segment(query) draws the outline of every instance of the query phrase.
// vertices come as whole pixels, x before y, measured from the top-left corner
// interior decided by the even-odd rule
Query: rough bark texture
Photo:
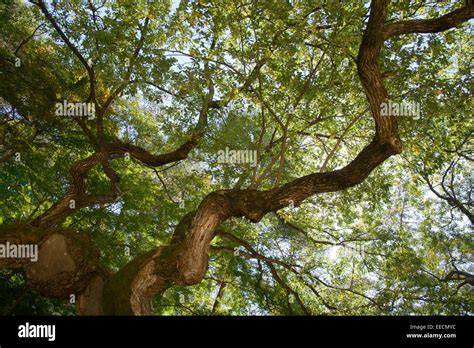
[[[0,267],[24,267],[28,286],[36,291],[44,297],[70,300],[72,294],[76,299],[80,298],[84,291],[92,285],[97,289],[97,285],[91,284],[93,280],[97,283],[97,278],[105,279],[107,273],[102,270],[99,264],[99,251],[87,237],[73,230],[61,228],[49,229],[44,229],[24,223],[18,223],[0,227],[0,243],[10,242],[12,244],[31,244],[38,245],[38,260],[34,262],[28,259],[1,259]],[[84,312],[80,311],[81,314],[94,314],[88,308],[88,302],[85,297],[82,301]],[[97,294],[96,299],[101,300],[101,294]]]
[[[295,180],[277,189],[267,191],[245,190],[224,190],[211,193],[203,201],[193,215],[189,227],[183,237],[181,231],[176,231],[182,236],[173,239],[180,242],[167,247],[161,247],[141,257],[141,266],[132,277],[128,274],[130,281],[126,286],[133,293],[139,288],[141,293],[147,296],[140,296],[140,301],[128,299],[128,303],[123,312],[109,312],[109,314],[151,314],[151,300],[154,294],[160,293],[170,284],[190,285],[198,283],[204,276],[207,270],[210,242],[220,224],[229,218],[243,216],[253,222],[259,221],[266,213],[286,207],[292,202],[297,205],[310,196],[320,193],[338,191],[358,184],[367,178],[374,168],[391,156],[402,152],[396,117],[381,117],[381,104],[388,101],[388,95],[383,83],[383,79],[378,63],[379,56],[385,39],[395,35],[412,32],[429,32],[445,30],[472,17],[472,4],[449,15],[433,20],[411,23],[396,23],[386,27],[385,20],[387,14],[388,0],[372,1],[370,18],[361,43],[357,60],[358,73],[366,95],[375,124],[375,136],[371,142],[352,162],[342,169],[331,172],[312,174]],[[111,301],[117,298],[111,294],[120,290],[109,285]]]
[[[378,61],[385,40],[402,34],[439,32],[456,26],[473,17],[473,1],[468,1],[464,7],[436,19],[386,23],[388,0],[374,0],[371,5],[370,17],[360,46],[357,61],[358,74],[366,95],[375,125],[375,135],[369,144],[346,167],[330,172],[310,174],[268,191],[246,190],[222,190],[210,193],[200,204],[196,210],[186,215],[178,225],[169,245],[156,248],[134,259],[111,277],[99,267],[99,254],[87,237],[73,231],[57,227],[76,209],[115,201],[121,194],[118,185],[119,179],[110,166],[110,161],[128,154],[137,160],[149,166],[159,166],[184,159],[197,144],[207,121],[207,110],[214,105],[211,86],[208,100],[204,103],[197,128],[188,141],[176,150],[166,154],[154,155],[139,147],[115,141],[108,145],[100,132],[103,126],[98,120],[98,151],[86,159],[75,162],[71,169],[71,184],[67,193],[53,206],[30,224],[22,223],[0,227],[0,241],[9,241],[19,243],[37,243],[40,247],[40,261],[35,264],[22,260],[0,260],[0,267],[25,267],[29,285],[45,297],[68,298],[72,294],[78,295],[78,310],[80,314],[146,315],[153,313],[152,298],[173,284],[190,285],[200,282],[207,272],[210,243],[220,225],[230,217],[244,217],[253,222],[258,222],[268,213],[288,206],[293,203],[297,205],[307,198],[316,194],[343,190],[363,182],[375,168],[391,156],[400,153],[402,149],[395,117],[381,117],[381,103],[388,99]],[[89,171],[100,163],[111,182],[111,192],[100,195],[87,195],[85,181]],[[85,61],[54,21],[43,2],[39,1],[41,9],[66,43],[86,66]],[[87,67],[91,80],[91,94],[94,98],[94,71]],[[75,209],[69,207],[72,199],[75,203]]]
[[[435,33],[447,30],[455,27],[474,17],[474,0],[467,0],[465,6],[459,9],[453,11],[439,18],[422,20],[412,20],[392,23],[385,25],[383,32],[384,32],[384,39],[386,39],[403,34],[420,33]]]

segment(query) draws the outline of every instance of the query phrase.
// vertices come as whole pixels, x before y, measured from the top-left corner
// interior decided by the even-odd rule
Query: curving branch
[[[392,24],[386,24],[388,0],[374,0],[371,4],[370,15],[359,49],[357,60],[358,75],[365,92],[375,125],[375,134],[370,143],[345,167],[329,172],[313,173],[266,191],[229,189],[216,191],[207,195],[195,210],[185,215],[176,228],[169,245],[161,246],[137,257],[108,279],[103,286],[102,298],[104,314],[152,314],[152,300],[155,295],[160,294],[173,284],[190,285],[200,282],[207,273],[210,244],[221,224],[231,217],[244,217],[253,222],[259,222],[265,215],[293,204],[298,205],[306,199],[316,194],[339,191],[362,183],[374,169],[393,155],[399,154],[402,150],[396,118],[381,116],[381,104],[389,99],[378,62],[384,42],[390,36],[425,30],[418,25]],[[157,166],[183,159],[196,144],[204,126],[207,122],[207,113],[212,101],[212,87],[203,105],[197,129],[189,141],[172,153],[153,156],[145,150],[129,144],[118,143],[105,145],[102,151],[75,163],[71,169],[72,185],[67,194],[33,223],[39,226],[51,226],[63,220],[69,213],[65,205],[71,196],[79,200],[79,206],[84,206],[93,202],[102,202],[112,196],[92,196],[85,193],[85,178],[89,169],[101,163],[112,184],[112,195],[119,195],[118,178],[108,165],[108,161],[129,152],[133,157],[150,166]],[[53,23],[53,25],[74,52],[74,47]],[[370,297],[345,288],[336,288],[345,291],[351,291],[372,301]],[[471,18],[472,5],[469,0],[469,17],[462,18]],[[443,30],[445,25],[437,24],[436,30]],[[80,56],[76,48],[75,54]]]
[[[24,269],[27,283],[29,287],[45,297],[68,300],[73,296],[77,302],[78,312],[85,315],[98,315],[102,313],[102,302],[101,297],[103,284],[108,276],[108,272],[101,268],[99,260],[99,251],[93,242],[86,236],[70,229],[64,228],[43,228],[20,222],[9,225],[0,225],[0,243],[28,244],[37,246],[37,261],[31,263],[30,259],[4,258],[0,259],[0,267],[7,267],[11,268],[20,267]]]
[[[438,18],[433,19],[413,20],[403,21],[387,24],[383,27],[383,35],[385,40],[395,36],[414,33],[438,33],[455,27],[474,17],[474,0],[467,0],[465,6],[464,6]]]
[[[474,275],[464,271],[459,270],[455,270],[450,272],[440,280],[444,282],[456,281],[460,282],[457,286],[457,291],[461,288],[466,285],[470,285],[474,287]]]
[[[122,194],[118,184],[120,180],[117,174],[110,166],[110,161],[115,159],[123,158],[126,153],[148,166],[156,167],[186,159],[190,151],[197,146],[199,140],[202,136],[207,123],[208,102],[205,102],[200,114],[198,123],[190,139],[177,149],[168,153],[156,155],[152,154],[140,147],[118,141],[111,144],[104,144],[101,151],[97,152],[85,159],[79,160],[74,163],[70,170],[70,187],[64,196],[41,215],[31,222],[33,225],[42,227],[53,226],[59,226],[67,216],[71,215],[79,209],[90,206],[100,204],[114,203]],[[98,164],[102,165],[104,172],[111,182],[111,189],[108,193],[93,195],[86,193],[86,179],[89,171]],[[213,97],[210,94],[208,100]]]
[[[32,221],[32,226],[45,227],[49,227],[58,226],[68,216],[74,213],[78,209],[97,204],[113,203],[121,194],[118,184],[118,177],[108,165],[108,153],[98,152],[85,159],[76,161],[72,166],[70,170],[71,181],[70,186],[65,195],[45,212]],[[112,190],[108,193],[100,195],[92,195],[86,193],[86,179],[89,171],[101,162],[103,164],[106,174],[111,181],[112,186]]]
[[[393,155],[401,153],[401,146],[395,117],[381,117],[381,105],[388,97],[378,63],[379,56],[385,39],[383,35],[388,4],[388,0],[372,1],[369,20],[359,50],[357,61],[358,74],[365,91],[372,116],[375,122],[375,136],[353,161],[341,169],[330,172],[310,174],[268,191],[246,190],[221,190],[210,193],[201,203],[195,212],[188,213],[178,225],[170,245],[158,247],[132,261],[120,271],[105,285],[104,296],[104,309],[107,314],[152,314],[152,297],[163,292],[170,284],[189,285],[198,283],[206,274],[211,241],[220,225],[230,217],[244,217],[253,222],[258,222],[269,212],[276,211],[293,203],[298,205],[307,198],[320,193],[340,191],[363,182],[377,166]]]
[[[210,243],[220,225],[226,220],[232,217],[244,217],[253,222],[259,222],[265,214],[285,207],[293,203],[297,205],[307,198],[319,193],[339,191],[358,184],[365,180],[376,167],[392,155],[399,153],[401,149],[395,117],[381,117],[380,106],[387,98],[387,93],[383,85],[383,81],[378,64],[378,60],[383,43],[382,30],[387,10],[388,0],[372,2],[370,18],[359,50],[358,61],[359,76],[366,92],[372,114],[376,124],[376,134],[371,143],[363,149],[357,157],[344,168],[330,172],[311,174],[268,191],[246,190],[222,190],[211,193],[203,200],[195,212],[190,213],[178,224],[171,245],[160,247],[145,254],[132,261],[120,271],[106,284],[104,296],[104,307],[107,314],[150,314],[152,310],[151,301],[154,295],[163,291],[171,284],[189,285],[198,283],[207,272]]]

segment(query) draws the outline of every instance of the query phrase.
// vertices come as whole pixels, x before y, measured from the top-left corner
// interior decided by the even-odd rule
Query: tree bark
[[[78,310],[79,314],[102,315],[102,294],[100,290],[100,284],[108,277],[108,273],[101,268],[99,262],[99,251],[87,237],[73,230],[64,228],[45,229],[25,223],[17,223],[10,225],[0,226],[0,244],[8,242],[11,244],[22,245],[26,244],[38,246],[37,262],[28,259],[6,258],[0,259],[0,267],[24,267],[28,286],[44,297],[68,300],[74,299],[80,303]]]
[[[47,211],[30,224],[20,223],[0,227],[0,240],[18,243],[35,243],[39,245],[39,261],[34,263],[23,260],[0,260],[0,267],[25,267],[28,285],[46,297],[67,299],[73,294],[78,296],[77,308],[80,314],[148,315],[153,313],[152,299],[173,284],[188,285],[199,283],[207,272],[210,243],[222,223],[232,217],[244,217],[253,222],[259,222],[267,213],[279,210],[292,204],[298,205],[306,199],[316,194],[339,191],[359,184],[365,180],[375,168],[390,157],[402,151],[396,117],[381,117],[381,105],[389,99],[378,62],[385,40],[402,34],[439,32],[453,27],[473,17],[473,6],[471,0],[462,8],[436,19],[386,23],[388,0],[374,0],[371,4],[370,16],[359,49],[357,60],[358,75],[365,92],[375,125],[375,134],[370,143],[345,167],[330,172],[316,173],[299,178],[279,187],[267,191],[230,189],[216,191],[207,195],[195,211],[188,213],[177,226],[169,245],[158,247],[134,259],[113,275],[100,268],[99,253],[89,238],[71,230],[58,227],[71,212],[70,201],[74,200],[76,209],[91,205],[111,202],[119,198],[118,177],[109,165],[109,161],[127,153],[144,164],[158,166],[184,159],[196,145],[206,121],[208,108],[212,105],[212,92],[203,107],[197,129],[186,143],[171,153],[160,155],[153,155],[138,147],[123,143],[103,144],[98,152],[86,159],[75,162],[71,170],[71,186],[67,193]],[[86,195],[85,180],[88,172],[97,164],[102,165],[111,182],[111,192],[103,195]],[[82,57],[62,33],[61,36],[84,64]],[[94,87],[93,70],[87,69],[91,79],[91,94]],[[42,2],[39,5],[50,21],[54,23]],[[56,24],[55,29],[61,34],[61,30]]]

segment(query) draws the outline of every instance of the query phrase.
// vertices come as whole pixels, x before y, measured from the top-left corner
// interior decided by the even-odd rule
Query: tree
[[[470,92],[468,20],[474,16],[473,1],[439,5],[416,1],[339,2],[335,1],[276,2],[169,2],[75,1],[47,3],[39,0],[25,4],[10,0],[2,5],[1,91],[3,116],[2,193],[0,239],[5,243],[39,245],[38,262],[15,258],[0,259],[8,289],[31,289],[43,297],[76,302],[78,314],[146,315],[155,313],[376,314],[472,313],[472,301],[467,294],[472,283],[472,238],[468,232],[472,223],[472,147],[472,110]],[[61,302],[51,304],[55,310],[67,313],[72,309]],[[441,189],[434,183],[440,177]]]

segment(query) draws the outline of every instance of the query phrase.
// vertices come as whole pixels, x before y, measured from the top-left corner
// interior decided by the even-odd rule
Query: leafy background
[[[283,182],[318,171],[335,145],[335,155],[329,158],[326,170],[333,170],[349,162],[366,145],[374,129],[354,63],[368,12],[368,1],[326,2],[321,10],[314,11],[323,1],[156,1],[150,4],[123,1],[103,3],[95,23],[87,1],[71,0],[51,3],[56,20],[84,55],[93,60],[101,98],[123,79],[126,59],[130,59],[144,16],[151,18],[150,31],[133,73],[136,80],[153,82],[130,84],[107,116],[107,135],[142,147],[153,153],[164,153],[180,146],[195,123],[207,87],[204,56],[211,60],[210,67],[218,98],[223,98],[241,85],[258,60],[265,56],[267,62],[254,86],[258,93],[239,92],[225,109],[211,110],[208,129],[199,145],[184,162],[155,170],[131,161],[113,161],[113,166],[121,178],[122,199],[108,206],[84,208],[65,222],[90,237],[100,247],[102,264],[115,271],[140,254],[168,242],[176,224],[210,192],[225,188],[250,186],[252,175],[250,164],[217,164],[216,153],[226,148],[255,150],[261,144],[257,176],[279,155],[282,133],[263,99],[281,121],[290,118]],[[474,273],[472,227],[465,215],[429,190],[426,177],[437,191],[445,173],[450,192],[471,211],[473,181],[472,23],[436,35],[408,35],[386,42],[380,63],[383,71],[396,71],[396,75],[384,80],[392,100],[421,103],[421,118],[399,117],[399,126],[404,152],[384,163],[362,184],[342,192],[315,196],[298,207],[281,209],[254,225],[243,219],[231,219],[221,227],[249,244],[255,251],[278,264],[233,253],[238,245],[218,237],[212,243],[228,249],[212,252],[207,276],[198,286],[170,288],[154,303],[157,315],[291,315],[295,314],[340,315],[473,314],[472,287],[441,280],[453,267]],[[87,97],[88,84],[84,69],[47,23],[15,54],[15,49],[45,20],[36,7],[19,1],[5,0],[0,5],[0,100],[2,156],[12,150],[21,154],[21,162],[10,157],[0,163],[0,223],[36,218],[67,191],[69,169],[74,162],[94,152],[78,125],[70,119],[54,116],[54,104],[61,99],[80,101]],[[27,288],[21,270],[1,269],[0,310],[4,314],[75,314],[73,303],[42,298]],[[441,4],[405,0],[391,4],[389,20],[437,17],[459,7],[462,1],[446,1]],[[88,176],[88,191],[103,192],[108,185],[106,176],[97,169]],[[269,189],[275,184],[275,166],[261,181],[259,189]],[[291,106],[304,89],[304,95],[294,111]],[[307,76],[320,63],[307,89]],[[21,59],[21,68],[11,64],[17,56]],[[240,76],[227,66],[215,62],[225,62],[240,72]]]

